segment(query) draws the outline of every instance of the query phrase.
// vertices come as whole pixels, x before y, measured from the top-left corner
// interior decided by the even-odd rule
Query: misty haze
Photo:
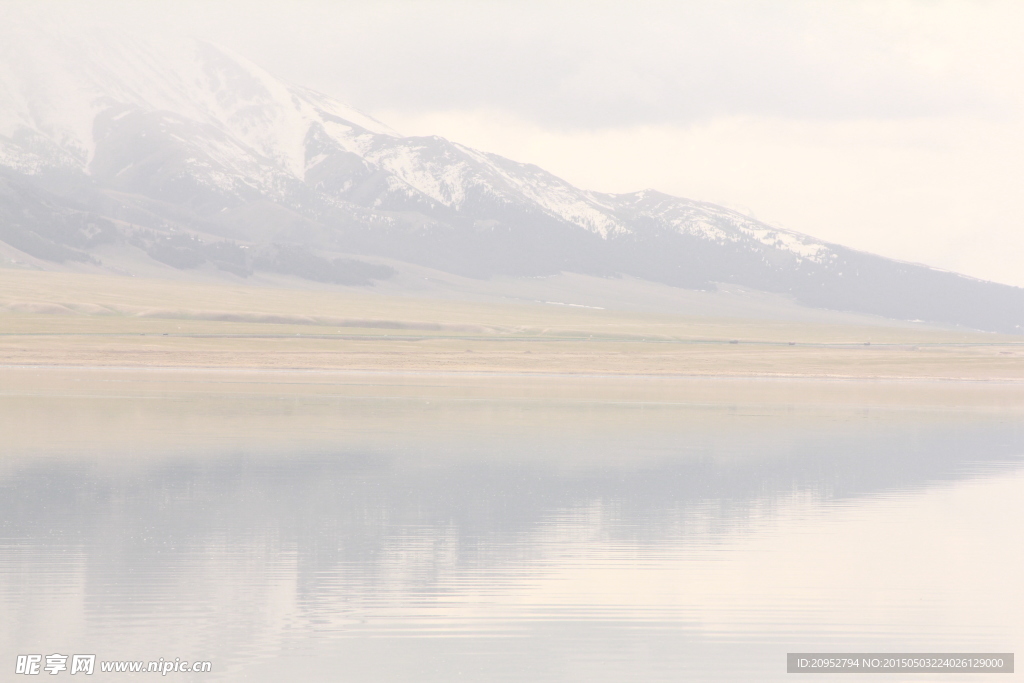
[[[11,0],[0,4],[0,662],[3,679],[81,673],[116,681],[137,670],[185,681],[468,681],[779,680],[799,666],[880,666],[892,675],[974,681],[980,671],[1010,671],[1024,632],[1023,553],[1013,539],[1024,514],[1024,234],[1018,225],[1022,154],[1020,8],[1010,3],[552,3],[98,3],[93,6]]]

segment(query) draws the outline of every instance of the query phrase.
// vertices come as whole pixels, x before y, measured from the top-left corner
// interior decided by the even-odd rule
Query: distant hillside
[[[237,55],[208,43],[192,42],[183,50],[161,49],[120,35],[80,39],[25,33],[0,49],[0,241],[27,255],[54,262],[100,262],[103,244],[120,243],[171,267],[187,269],[209,264],[243,279],[256,270],[286,273],[326,282],[361,284],[388,278],[394,270],[340,254],[379,255],[479,279],[499,275],[532,276],[568,272],[605,276],[628,275],[684,288],[714,289],[719,282],[788,295],[804,305],[1005,332],[1021,332],[1024,325],[1024,290],[874,256],[770,226],[721,207],[651,191],[614,195],[583,191],[537,167],[476,150],[436,137],[404,137],[365,114],[316,92],[284,83]]]

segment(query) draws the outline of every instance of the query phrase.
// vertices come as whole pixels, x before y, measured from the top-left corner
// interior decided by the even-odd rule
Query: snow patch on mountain
[[[384,169],[430,199],[442,205],[456,209],[461,208],[466,199],[468,189],[478,182],[467,163],[451,154],[445,147],[437,144],[439,138],[400,138],[384,141],[390,144],[380,144],[380,140],[374,140],[374,146],[364,152],[364,158],[378,167]]]
[[[628,234],[630,230],[593,199],[592,194],[582,191],[550,173],[536,166],[517,162],[492,154],[455,144],[465,155],[475,160],[480,167],[485,169],[492,186],[502,187],[507,190],[501,195],[509,198],[516,197],[539,206],[552,216],[605,237],[614,234]]]
[[[607,196],[611,205],[621,210],[635,211],[636,215],[648,219],[661,228],[719,244],[759,245],[791,254],[799,261],[805,260],[817,263],[824,263],[835,258],[834,252],[824,243],[806,235],[773,227],[747,217],[737,212],[717,205],[674,197],[651,189],[631,194]]]

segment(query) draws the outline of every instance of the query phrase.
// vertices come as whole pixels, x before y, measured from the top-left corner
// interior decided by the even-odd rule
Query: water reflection
[[[565,380],[411,378],[169,376],[121,373],[45,375],[8,371],[0,398],[6,446],[0,488],[0,653],[94,651],[103,659],[210,658],[216,671],[203,680],[679,680],[682,675],[736,680],[782,678],[787,650],[957,648],[1012,651],[1021,637],[1017,616],[1024,600],[1017,581],[1024,559],[1008,537],[1024,509],[1019,455],[1024,452],[1020,390],[1006,387],[625,380]]]

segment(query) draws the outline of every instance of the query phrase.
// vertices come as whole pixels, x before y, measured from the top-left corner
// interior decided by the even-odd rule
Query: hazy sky
[[[346,2],[306,0],[32,2],[30,6],[84,25],[100,21],[138,32],[167,31],[197,35],[231,47],[282,78],[333,94],[407,134],[435,134],[541,166],[589,190],[624,192],[647,187],[738,208],[777,225],[874,252],[1024,286],[1024,2],[754,2],[564,2],[494,1]]]

